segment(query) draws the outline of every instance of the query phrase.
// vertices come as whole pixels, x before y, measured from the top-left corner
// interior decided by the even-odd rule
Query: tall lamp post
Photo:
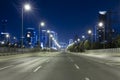
[[[92,49],[92,30],[88,30],[88,34],[90,38],[90,45]]]
[[[105,50],[105,39],[106,41],[105,36],[105,27],[103,22],[99,22],[98,24],[99,28],[103,28],[104,29],[103,36],[104,48]]]
[[[9,42],[10,35],[8,34],[6,34],[7,42]]]
[[[24,26],[24,11],[30,11],[31,9],[31,8],[30,4],[24,4],[24,6],[22,8],[22,31],[21,29],[22,35],[22,40],[21,47],[23,47],[23,42],[24,34],[23,36],[24,32],[23,28]]]
[[[44,21],[43,23],[42,21],[39,26],[39,42],[38,40],[39,44],[38,42],[40,48],[41,46],[40,41],[41,43],[40,39],[41,33],[40,35],[41,27],[44,27],[45,25]]]

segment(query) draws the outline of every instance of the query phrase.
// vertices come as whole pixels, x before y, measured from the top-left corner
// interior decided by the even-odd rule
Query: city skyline
[[[30,2],[33,8],[32,11],[24,13],[24,29],[28,27],[32,27],[38,30],[39,25],[40,21],[45,21],[47,25],[46,24],[46,28],[53,30],[57,32],[61,42],[68,42],[69,39],[74,38],[74,35],[79,35],[79,36],[87,33],[87,31],[89,28],[93,28],[96,23],[97,23],[98,17],[98,12],[102,10],[114,10],[112,11],[119,9],[119,0],[113,1],[115,0],[108,1],[100,0],[94,1],[96,0],[88,1],[81,1],[77,0],[73,1],[59,1],[51,0],[53,1],[45,0],[47,1],[42,0],[38,1],[40,0],[31,1],[33,0],[23,0],[25,1],[16,0],[8,1],[10,0],[5,0],[0,3],[1,4],[0,7],[5,7],[0,9],[2,11],[0,14],[0,20],[7,19],[8,22],[6,28],[5,28],[7,32],[11,33],[19,38],[21,35],[20,28],[21,30],[21,11],[22,3],[26,2]],[[17,32],[15,32],[11,31],[13,30]],[[14,15],[14,17],[10,16],[13,15]],[[89,10],[87,9],[89,6]],[[108,5],[103,5],[106,4]],[[20,33],[15,33],[18,32]],[[2,26],[1,24],[0,26]],[[73,4],[74,3],[76,4]],[[8,6],[5,6],[6,5]],[[57,7],[54,7],[55,6]]]

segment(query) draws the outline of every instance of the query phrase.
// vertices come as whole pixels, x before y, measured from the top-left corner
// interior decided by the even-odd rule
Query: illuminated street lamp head
[[[83,34],[82,39],[85,39],[85,36]]]
[[[103,22],[99,22],[98,26],[101,27],[103,27],[104,23],[103,25]]]
[[[30,34],[27,34],[27,38],[30,38]]]
[[[25,4],[24,7],[24,9],[28,11],[32,9],[31,8],[30,4]]]
[[[46,23],[42,22],[39,24],[43,27],[46,25],[44,24]]]
[[[79,42],[80,40],[78,37],[77,41]]]
[[[53,35],[50,35],[51,38],[53,38]]]
[[[8,34],[6,34],[6,38],[9,38],[11,36]]]
[[[50,33],[50,30],[47,30],[47,33]]]
[[[92,31],[90,30],[88,30],[88,34],[92,34]]]
[[[13,37],[14,41],[16,38],[17,37]]]

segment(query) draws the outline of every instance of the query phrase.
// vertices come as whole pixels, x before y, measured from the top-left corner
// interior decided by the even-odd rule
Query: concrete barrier
[[[37,48],[22,48],[24,49],[18,48],[12,48],[0,47],[0,56],[13,55],[19,54],[28,53],[37,52],[41,50]]]
[[[101,55],[103,54],[106,55],[104,54],[109,55],[116,56],[120,56],[120,48],[113,48],[111,49],[103,49],[91,50],[86,50],[85,53],[88,54],[92,54]]]

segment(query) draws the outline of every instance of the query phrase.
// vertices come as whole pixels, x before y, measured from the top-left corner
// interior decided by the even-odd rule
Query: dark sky
[[[45,21],[47,29],[53,30],[57,32],[58,34],[59,41],[63,41],[67,42],[70,38],[73,38],[75,34],[78,34],[80,37],[82,34],[86,34],[87,29],[93,28],[98,19],[98,12],[104,10],[120,10],[120,1],[118,0],[0,0],[0,20],[5,19],[9,20],[8,21],[6,29],[6,31],[10,32],[13,35],[19,37],[21,33],[21,8],[22,4],[26,2],[30,2],[32,6],[32,11],[28,12],[24,12],[24,30],[28,27],[33,27],[37,29],[35,30],[38,30],[38,26],[40,21]]]

